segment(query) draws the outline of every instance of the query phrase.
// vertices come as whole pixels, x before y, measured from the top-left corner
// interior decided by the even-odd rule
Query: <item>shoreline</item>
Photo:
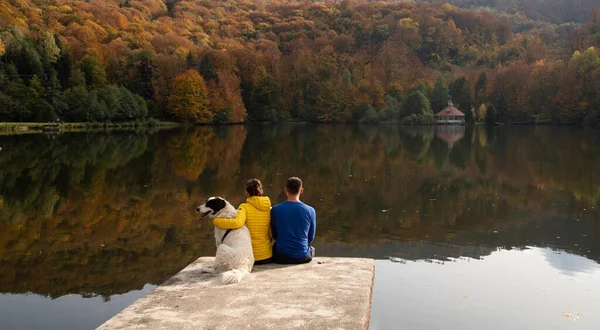
[[[168,129],[186,126],[186,123],[180,123],[164,121],[133,121],[129,122],[88,122],[66,123],[60,124],[60,132],[91,132],[114,131],[124,131],[140,129]],[[8,135],[31,134],[44,133],[43,127],[53,123],[39,122],[0,122],[0,135]]]
[[[86,122],[66,123],[60,124],[60,132],[90,132],[131,131],[141,129],[168,129],[186,127],[199,127],[204,126],[223,127],[239,125],[273,125],[284,124],[317,125],[347,125],[370,126],[391,126],[414,127],[458,126],[487,126],[491,127],[522,126],[544,126],[567,127],[594,127],[594,125],[587,125],[551,123],[495,123],[491,124],[485,123],[469,123],[452,125],[444,124],[404,124],[396,122],[363,123],[351,122],[320,122],[298,121],[266,122],[249,122],[218,124],[195,124],[153,120],[146,121],[114,122]],[[0,135],[9,135],[32,134],[44,133],[43,127],[53,123],[39,122],[0,122]]]

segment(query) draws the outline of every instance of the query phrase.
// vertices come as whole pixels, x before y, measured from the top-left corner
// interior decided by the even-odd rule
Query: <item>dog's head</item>
[[[205,217],[214,218],[216,214],[227,206],[227,201],[220,197],[211,197],[206,200],[205,204],[202,205],[196,208],[197,212],[199,212],[201,217]]]

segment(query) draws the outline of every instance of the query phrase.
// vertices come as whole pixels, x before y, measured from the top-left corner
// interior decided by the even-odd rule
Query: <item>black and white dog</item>
[[[205,267],[201,269],[202,272],[218,274],[222,274],[221,282],[224,284],[231,284],[240,282],[242,278],[252,271],[254,260],[250,234],[245,224],[242,228],[230,230],[225,230],[215,227],[215,235],[217,250],[213,267]],[[237,211],[229,202],[220,197],[211,197],[202,205],[197,208],[197,210],[203,218],[207,217],[211,220],[215,218],[235,218]]]

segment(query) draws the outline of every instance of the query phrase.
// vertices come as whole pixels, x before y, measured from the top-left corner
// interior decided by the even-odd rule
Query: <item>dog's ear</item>
[[[221,209],[225,208],[226,204],[225,200],[224,199],[220,197],[209,199],[205,205],[213,210],[214,213],[212,214],[215,214],[221,210]]]

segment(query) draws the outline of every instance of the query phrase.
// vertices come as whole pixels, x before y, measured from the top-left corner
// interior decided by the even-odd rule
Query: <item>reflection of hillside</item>
[[[366,256],[383,259],[396,258],[411,260],[438,260],[442,261],[462,257],[467,257],[477,259],[486,256],[499,249],[524,249],[530,246],[542,246],[583,256],[586,261],[571,258],[567,261],[578,261],[578,264],[560,264],[564,260],[554,255],[549,255],[547,259],[554,266],[564,272],[582,271],[586,270],[577,265],[589,266],[590,259],[600,263],[600,251],[598,247],[598,236],[593,235],[600,225],[600,220],[593,221],[577,222],[572,219],[556,218],[551,221],[541,220],[524,223],[516,221],[505,223],[505,227],[492,231],[465,231],[445,240],[436,240],[424,241],[420,240],[410,241],[387,240],[374,243],[352,244],[340,242],[329,242],[319,243],[317,247],[320,255],[331,256],[358,257]]]
[[[153,145],[147,149],[149,137],[144,135],[81,136],[82,140],[68,141],[62,137],[50,145],[39,143],[38,136],[32,136],[30,141],[3,141],[3,164],[7,165],[0,183],[0,196],[4,196],[3,206],[0,210],[0,269],[9,270],[0,272],[0,291],[21,293],[30,291],[55,297],[74,292],[95,293],[105,295],[126,292],[149,283],[157,283],[167,278],[198,256],[213,253],[214,247],[213,238],[208,225],[199,223],[193,210],[200,196],[198,189],[192,192],[186,189],[189,176],[179,162],[178,151],[183,155],[207,153],[212,155],[205,168],[217,168],[221,160],[234,164],[224,176],[233,176],[239,165],[239,154],[245,138],[245,129],[241,126],[228,129],[234,139],[221,140],[212,129],[200,129],[189,137],[205,136],[201,143],[191,143],[181,148],[176,145],[179,135],[150,136]],[[170,157],[154,157],[166,152],[171,152]],[[89,149],[83,148],[87,142]]]
[[[569,252],[600,262],[600,255],[598,230],[600,226],[600,220],[597,216],[597,212],[592,212],[580,219],[557,214],[565,213],[559,212],[543,212],[527,218],[522,217],[510,222],[506,222],[495,232],[478,233],[466,232],[447,241],[454,244],[475,243],[492,247],[511,247],[524,248],[528,246],[541,246]]]
[[[577,256],[571,256],[566,258],[562,252],[558,251],[548,250],[544,250],[543,253],[545,256],[548,263],[558,270],[563,274],[572,276],[578,273],[594,271],[597,269],[597,264],[593,261],[585,257]]]
[[[355,245],[338,242],[339,243],[324,243],[317,245],[318,251],[320,255],[331,256],[354,257],[362,257],[366,255],[379,259],[388,259],[425,260],[435,260],[446,261],[452,259],[463,257],[468,257],[477,259],[490,254],[497,249],[483,246],[465,245],[456,245],[444,243],[438,243],[422,241],[411,241],[403,242],[393,242],[377,244]]]
[[[192,209],[207,196],[223,195],[235,204],[243,200],[243,182],[250,177],[261,178],[274,202],[282,197],[281,190],[288,176],[299,175],[305,183],[304,201],[316,207],[318,214],[317,240],[321,252],[332,255],[392,256],[409,259],[428,259],[486,255],[495,249],[536,245],[564,249],[599,261],[600,224],[594,207],[600,200],[600,173],[591,169],[600,168],[600,146],[591,143],[600,133],[543,127],[519,128],[468,129],[452,149],[435,136],[432,127],[268,125],[256,127],[236,126],[216,129],[208,127],[149,135],[114,134],[110,135],[63,135],[52,141],[39,136],[1,137],[0,163],[0,292],[33,292],[54,297],[78,292],[108,295],[124,292],[166,279],[196,257],[214,252],[211,226],[198,220]]]

